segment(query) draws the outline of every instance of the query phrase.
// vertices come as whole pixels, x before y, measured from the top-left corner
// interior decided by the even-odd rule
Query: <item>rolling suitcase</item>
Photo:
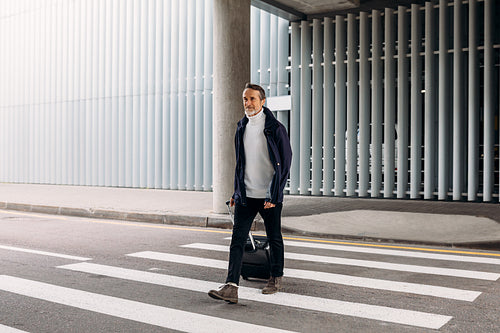
[[[253,236],[250,230],[245,246],[242,261],[241,276],[247,281],[249,278],[270,279],[270,249],[268,240],[266,236]],[[234,217],[228,200],[226,203],[232,223],[234,224]]]

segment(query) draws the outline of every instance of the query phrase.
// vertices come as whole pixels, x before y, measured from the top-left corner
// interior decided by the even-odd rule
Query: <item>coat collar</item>
[[[266,130],[270,130],[278,126],[278,122],[271,111],[267,107],[263,106],[263,110],[260,112],[264,112],[265,116],[266,116],[265,123],[265,128]],[[238,123],[238,128],[245,127],[249,121],[248,119],[245,115]]]

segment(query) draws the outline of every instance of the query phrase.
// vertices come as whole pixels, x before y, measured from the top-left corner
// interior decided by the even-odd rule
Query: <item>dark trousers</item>
[[[270,246],[270,256],[271,276],[278,277],[283,276],[284,258],[284,247],[281,229],[281,219],[282,203],[277,204],[274,208],[264,209],[264,199],[259,199],[247,198],[247,206],[236,204],[234,212],[234,224],[230,248],[228,272],[226,283],[231,282],[239,284],[239,279],[241,272],[243,252],[246,241],[254,219],[258,213],[262,216]]]

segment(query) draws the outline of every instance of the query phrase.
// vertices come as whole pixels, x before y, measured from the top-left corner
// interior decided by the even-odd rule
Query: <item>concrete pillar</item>
[[[242,102],[242,93],[245,83],[250,80],[250,0],[214,0],[214,72],[213,147],[213,209],[215,213],[222,213],[226,211],[225,203],[233,193],[233,182],[235,162],[234,149],[234,136],[237,122],[244,114]]]

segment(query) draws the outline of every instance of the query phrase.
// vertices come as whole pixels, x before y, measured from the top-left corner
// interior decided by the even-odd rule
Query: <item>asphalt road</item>
[[[500,330],[498,311],[500,307],[500,252],[407,246],[403,244],[376,244],[319,239],[304,239],[285,235],[286,265],[283,291],[274,295],[261,295],[260,290],[266,282],[241,280],[239,304],[232,305],[209,298],[206,293],[209,289],[218,287],[224,281],[230,232],[226,230],[79,218],[5,211],[0,211],[0,332],[170,332],[182,331],[205,332],[274,332],[284,331],[307,332],[492,332]]]

